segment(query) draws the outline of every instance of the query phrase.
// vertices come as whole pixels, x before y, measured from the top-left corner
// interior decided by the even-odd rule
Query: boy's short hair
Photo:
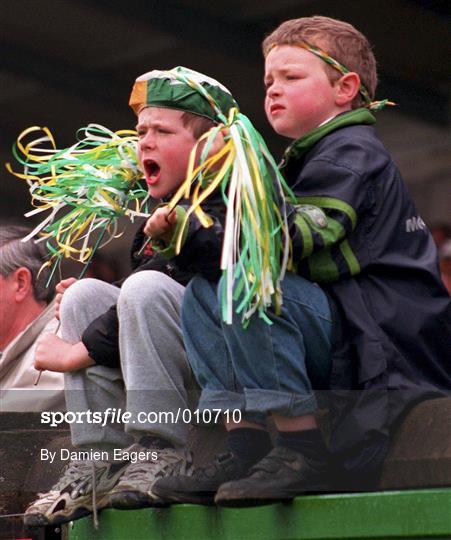
[[[215,123],[211,120],[205,117],[188,112],[183,112],[181,119],[182,119],[183,126],[190,129],[195,139],[199,139],[202,135],[214,127]]]
[[[342,64],[350,71],[358,74],[371,99],[374,99],[377,83],[376,61],[370,44],[366,37],[350,24],[339,20],[321,16],[313,16],[285,21],[263,40],[262,47],[265,58],[273,46],[280,45],[295,45],[304,41],[323,50],[333,58]],[[325,70],[332,84],[341,77],[340,73],[332,67],[325,63]],[[359,92],[351,103],[353,109],[367,105]]]

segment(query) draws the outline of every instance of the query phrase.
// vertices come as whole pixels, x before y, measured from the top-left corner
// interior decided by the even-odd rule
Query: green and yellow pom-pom
[[[20,134],[13,148],[13,155],[24,168],[24,173],[15,172],[9,163],[5,166],[12,174],[27,181],[35,209],[27,213],[26,217],[45,212],[49,213],[26,239],[40,235],[39,241],[46,241],[51,256],[46,265],[58,265],[63,256],[87,263],[101,242],[106,243],[117,235],[117,218],[125,214],[132,219],[141,213],[140,208],[148,193],[138,182],[143,177],[138,165],[136,132],[128,130],[113,132],[100,125],[92,124],[78,131],[78,142],[69,148],[58,150],[49,128],[31,127]],[[30,136],[34,136],[30,142],[25,142]]]

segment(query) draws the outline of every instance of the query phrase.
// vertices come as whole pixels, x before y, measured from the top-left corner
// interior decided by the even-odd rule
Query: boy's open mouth
[[[160,175],[160,167],[154,160],[148,159],[144,159],[143,164],[145,173],[145,177],[147,185],[151,185],[155,184],[158,180]]]

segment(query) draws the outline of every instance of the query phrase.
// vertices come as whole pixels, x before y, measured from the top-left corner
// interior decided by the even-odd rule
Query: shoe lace
[[[99,525],[98,519],[97,502],[97,496],[96,473],[95,464],[93,460],[91,463],[91,471],[92,493],[92,501],[93,517],[93,521],[94,529],[97,530]]]
[[[82,480],[84,481],[84,490],[87,490],[90,482],[91,486],[92,503],[94,526],[97,530],[98,526],[97,493],[97,471],[95,461],[87,461],[73,460],[68,463],[63,470],[61,476],[52,488],[47,492],[41,492],[37,494],[38,497],[33,506],[51,503],[54,497],[55,492],[59,492],[70,485],[74,485]]]
[[[52,497],[55,491],[60,491],[68,485],[85,476],[90,473],[90,463],[85,461],[71,461],[64,468],[61,476],[48,492],[42,492],[38,493],[38,499],[40,503]]]

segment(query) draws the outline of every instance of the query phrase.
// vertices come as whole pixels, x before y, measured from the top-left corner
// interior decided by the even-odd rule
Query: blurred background
[[[128,97],[135,78],[144,72],[184,65],[211,75],[228,86],[246,113],[262,133],[274,155],[279,157],[287,141],[272,133],[263,113],[263,62],[259,46],[263,37],[285,19],[318,14],[342,19],[353,24],[369,38],[378,59],[380,82],[376,98],[389,98],[399,104],[396,108],[386,109],[377,115],[380,136],[398,164],[423,218],[431,229],[440,225],[446,239],[451,224],[450,139],[450,112],[451,2],[419,0],[164,0],[2,0],[0,10],[0,174],[1,187],[0,208],[2,223],[35,223],[22,215],[31,207],[26,183],[6,173],[3,163],[12,160],[11,145],[22,130],[33,125],[50,127],[60,148],[72,144],[77,129],[92,122],[103,124],[114,130],[135,127],[135,118],[128,106]],[[128,245],[135,226],[124,222],[125,234],[105,247],[99,264],[117,276],[128,272]]]

